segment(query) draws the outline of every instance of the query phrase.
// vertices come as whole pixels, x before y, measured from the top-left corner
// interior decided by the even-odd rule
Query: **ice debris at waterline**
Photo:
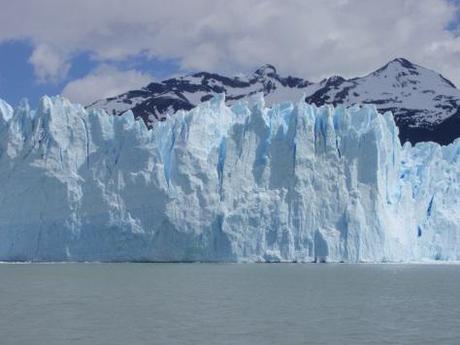
[[[460,256],[460,139],[445,147],[432,143],[407,144],[401,147],[391,113],[379,115],[373,106],[338,107],[283,103],[266,109],[262,95],[227,108],[221,95],[189,112],[182,112],[149,130],[129,112],[120,117],[110,116],[102,111],[89,111],[60,97],[43,97],[37,111],[30,110],[25,101],[14,110],[4,102],[0,102],[0,260],[105,261],[332,261],[361,262],[437,260],[458,260]]]

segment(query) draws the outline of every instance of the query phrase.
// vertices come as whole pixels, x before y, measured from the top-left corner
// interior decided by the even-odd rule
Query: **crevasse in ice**
[[[373,106],[338,107],[283,103],[267,108],[261,95],[227,108],[221,95],[188,112],[181,112],[149,131],[129,112],[119,117],[110,116],[101,111],[89,111],[60,97],[43,97],[36,112],[23,101],[15,110],[0,100],[0,260],[105,261],[329,261],[362,262],[441,260],[460,260],[460,139],[445,147],[430,143],[400,146],[397,128],[390,113],[380,115]]]

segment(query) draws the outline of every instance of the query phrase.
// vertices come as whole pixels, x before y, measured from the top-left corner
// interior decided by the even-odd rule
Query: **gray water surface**
[[[387,265],[239,264],[36,264],[0,265],[0,344],[47,344],[133,345],[141,344],[307,344],[460,344],[460,265]]]

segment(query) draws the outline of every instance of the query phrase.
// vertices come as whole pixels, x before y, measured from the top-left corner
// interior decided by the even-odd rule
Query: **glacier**
[[[135,121],[130,110],[121,116],[110,116],[101,110],[88,110],[61,97],[43,97],[37,109],[33,111],[25,100],[14,109],[0,99],[0,261],[214,261],[237,262],[403,262],[460,259],[460,139],[445,147],[431,142],[401,145],[392,113],[379,114],[374,106],[314,106],[301,101],[297,104],[286,102],[267,107],[261,94],[227,107],[223,95],[218,95],[188,112],[182,111],[148,131],[142,121]]]

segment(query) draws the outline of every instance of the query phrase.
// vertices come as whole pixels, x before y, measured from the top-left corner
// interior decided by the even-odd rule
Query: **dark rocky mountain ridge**
[[[153,126],[156,121],[163,120],[180,110],[190,110],[199,103],[208,100],[216,93],[226,93],[226,103],[232,104],[236,101],[246,98],[256,93],[263,92],[268,105],[287,100],[297,101],[304,95],[306,101],[318,105],[329,104],[350,106],[354,104],[375,104],[379,112],[392,111],[400,131],[400,138],[402,142],[434,141],[443,144],[448,144],[460,136],[460,90],[451,82],[439,73],[415,64],[403,58],[397,58],[366,76],[347,79],[336,75],[316,83],[292,76],[282,77],[273,66],[268,64],[259,68],[252,75],[229,77],[214,73],[202,72],[152,83],[139,90],[132,90],[117,96],[96,101],[87,108],[101,108],[114,115],[119,115],[131,109],[135,116],[143,119],[148,126]]]

